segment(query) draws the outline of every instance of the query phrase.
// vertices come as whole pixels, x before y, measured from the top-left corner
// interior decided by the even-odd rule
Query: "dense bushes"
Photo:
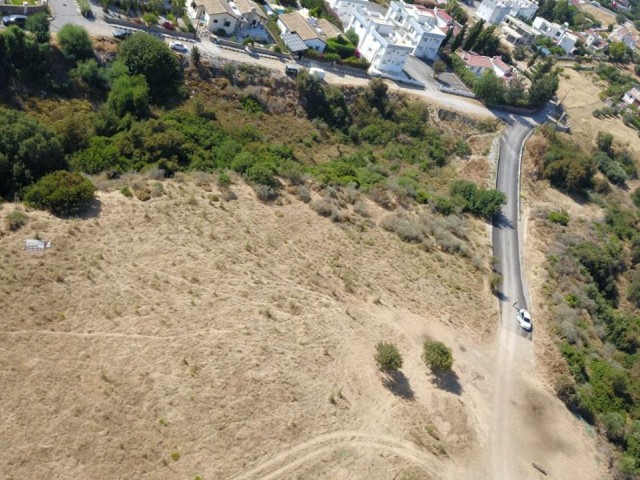
[[[0,109],[0,197],[9,198],[24,187],[36,181],[44,175],[55,170],[65,168],[62,146],[60,140],[53,132],[25,114],[15,111]]]
[[[166,43],[154,36],[142,33],[136,33],[123,42],[120,47],[119,58],[127,67],[131,75],[143,75],[149,87],[149,93],[151,100],[157,103],[164,103],[173,102],[179,99],[182,93],[181,88],[183,80],[183,75],[179,60]]]
[[[43,177],[25,191],[25,202],[35,207],[48,210],[57,215],[67,215],[76,214],[90,205],[94,198],[95,187],[90,181],[79,174],[62,171],[57,171]]]
[[[489,219],[499,213],[502,205],[506,203],[506,194],[497,190],[480,188],[472,182],[459,180],[452,183],[450,190],[450,194],[455,198],[460,200],[464,210],[476,215]]]

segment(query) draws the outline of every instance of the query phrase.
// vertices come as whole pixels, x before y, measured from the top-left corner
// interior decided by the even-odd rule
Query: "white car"
[[[172,41],[169,45],[171,49],[179,52],[185,54],[189,52],[188,48],[183,44],[180,42],[176,41]]]
[[[525,309],[519,309],[517,312],[517,319],[522,329],[528,332],[532,331],[532,326],[531,317],[530,313]]]

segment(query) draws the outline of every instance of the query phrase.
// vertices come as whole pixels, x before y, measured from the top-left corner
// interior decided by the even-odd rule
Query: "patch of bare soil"
[[[0,450],[0,470],[4,479],[57,478],[225,479],[310,478],[374,478],[457,479],[474,470],[486,439],[491,389],[492,354],[484,345],[498,322],[496,306],[487,282],[490,251],[484,222],[472,221],[468,234],[485,267],[473,266],[470,259],[437,251],[429,253],[362,219],[352,224],[340,224],[319,216],[306,205],[287,194],[279,205],[260,204],[251,188],[238,184],[231,187],[239,199],[226,202],[212,180],[204,175],[197,181],[148,182],[152,197],[145,202],[115,192],[99,193],[100,206],[86,219],[62,220],[34,210],[23,229],[0,236],[0,309],[3,313],[0,328],[0,435],[6,447]],[[420,360],[422,342],[429,336],[443,341],[453,348],[455,375],[437,384]],[[395,341],[406,359],[401,375],[386,378],[376,369],[372,357],[376,342]],[[44,256],[29,256],[22,249],[23,240],[37,236],[53,243]],[[15,207],[6,205],[0,212],[2,218]],[[375,219],[380,207],[367,204]]]

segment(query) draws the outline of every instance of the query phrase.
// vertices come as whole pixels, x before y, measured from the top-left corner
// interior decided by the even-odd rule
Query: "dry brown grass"
[[[285,194],[280,207],[258,203],[252,190],[240,183],[232,186],[239,200],[225,202],[213,179],[180,177],[163,185],[164,194],[143,202],[114,191],[100,193],[101,210],[98,217],[64,221],[40,212],[29,212],[30,222],[19,232],[0,237],[0,308],[3,313],[0,343],[2,437],[7,446],[0,450],[0,470],[5,478],[195,478],[268,478],[346,478],[348,474],[386,480],[402,469],[417,472],[417,478],[434,478],[433,473],[472,463],[479,426],[474,419],[490,397],[488,382],[491,360],[474,342],[488,338],[497,322],[495,302],[488,289],[486,269],[473,268],[472,260],[439,252],[427,253],[364,221],[355,226],[324,220],[293,195]],[[419,358],[421,343],[427,335],[444,340],[455,350],[456,369],[465,390],[459,398],[430,384]],[[409,401],[385,387],[372,359],[374,344],[381,340],[395,341],[405,356],[404,372],[413,396]],[[473,219],[467,233],[487,265],[490,252],[485,224]],[[43,257],[31,257],[21,250],[22,240],[37,234],[54,245]],[[361,198],[357,206],[375,219],[383,213],[381,208]],[[120,181],[150,188],[156,181],[130,177]],[[455,332],[464,330],[464,348]]]
[[[593,110],[606,106],[599,98],[600,92],[606,87],[606,83],[598,78],[594,73],[565,68],[564,72],[560,77],[560,84],[557,97],[562,100],[569,119],[571,129],[577,143],[589,149],[594,145],[598,130],[612,133],[616,139],[616,143],[629,149],[639,156],[640,152],[640,141],[638,137],[638,132],[624,125],[621,118],[595,118],[592,114]],[[569,76],[568,80],[565,76]]]

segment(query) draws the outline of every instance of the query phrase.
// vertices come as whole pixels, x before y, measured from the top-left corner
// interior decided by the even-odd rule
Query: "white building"
[[[636,106],[640,105],[640,89],[638,86],[634,86],[631,90],[627,91],[622,98],[622,101],[631,106]]]
[[[438,22],[446,22],[446,18],[440,19],[429,10],[425,8],[396,1],[392,1],[385,15],[367,10],[355,10],[346,29],[353,29],[358,34],[359,42],[358,48],[361,54],[370,62],[373,69],[383,72],[396,73],[402,72],[405,62],[410,54],[424,59],[432,60],[436,58],[439,47],[446,35],[438,26]]]
[[[219,31],[224,31],[227,36],[233,34],[241,20],[240,15],[235,13],[234,11],[226,0],[193,0],[187,4],[187,11],[189,16],[197,21],[198,25],[204,26],[210,31],[215,33]]]
[[[608,42],[621,42],[625,44],[629,48],[633,50],[636,46],[636,43],[639,39],[626,28],[624,26],[618,25],[611,32],[608,37]]]
[[[501,38],[506,42],[515,47],[520,46],[527,46],[533,43],[537,34],[535,30],[524,22],[512,16],[508,15],[504,19],[500,26]]]
[[[572,53],[579,38],[576,34],[569,30],[567,24],[561,25],[547,20],[541,17],[536,17],[533,23],[533,28],[541,35],[553,40],[555,44],[559,46],[568,54]]]
[[[535,14],[538,8],[537,3],[527,0],[483,0],[477,11],[477,15],[489,23],[499,25],[507,15],[514,17],[530,20]]]
[[[348,25],[353,17],[354,12],[359,11],[359,12],[384,13],[384,8],[374,3],[367,0],[328,0],[328,4],[336,13],[344,25]]]
[[[297,34],[307,47],[315,50],[322,53],[326,47],[326,37],[321,33],[320,29],[316,30],[309,22],[307,19],[297,12],[291,12],[293,13],[284,14],[279,16],[277,24],[281,31],[285,34]]]
[[[492,70],[498,78],[504,79],[508,81],[512,76],[513,73],[511,67],[504,62],[500,56],[489,57],[480,55],[474,53],[461,50],[456,51],[456,53],[465,63],[468,69],[477,76],[481,76],[488,71]]]

